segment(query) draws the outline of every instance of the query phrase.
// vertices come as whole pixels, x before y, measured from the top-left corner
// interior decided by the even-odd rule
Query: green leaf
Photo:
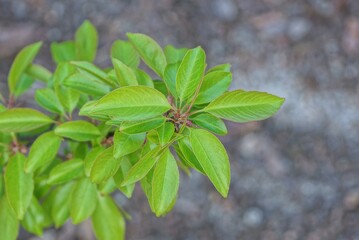
[[[193,152],[192,145],[188,137],[187,137],[180,139],[178,142],[178,147],[180,151],[180,153],[176,148],[177,153],[182,156],[181,160],[182,159],[186,165],[194,169],[203,174],[205,174],[205,173],[202,167],[197,158]]]
[[[146,132],[150,130],[155,129],[159,127],[165,123],[166,118],[161,116],[161,117],[154,118],[143,120],[123,122],[120,126],[120,131],[125,133],[128,134],[136,134]]]
[[[20,77],[20,78],[16,85],[15,91],[13,93],[14,96],[17,97],[18,97],[24,93],[28,90],[30,89],[34,82],[34,79],[32,78],[27,74],[23,73]]]
[[[48,182],[48,184],[52,185],[65,183],[73,179],[83,176],[84,172],[84,165],[82,160],[80,159],[74,159],[63,162],[52,169],[49,175]]]
[[[198,126],[219,135],[226,135],[227,133],[227,129],[224,122],[220,119],[210,114],[204,113],[203,114],[195,115],[196,116],[191,116],[190,119],[191,120]]]
[[[41,42],[36,42],[23,48],[17,55],[10,69],[9,75],[8,76],[8,80],[9,90],[12,95],[15,92],[17,84],[20,79],[21,76],[36,56],[42,44]]]
[[[152,169],[158,159],[158,158],[161,153],[161,147],[157,147],[151,150],[140,159],[128,172],[120,186],[125,186],[129,184],[132,184],[140,180],[144,177],[145,177],[148,172]]]
[[[110,120],[110,118],[107,114],[97,113],[95,114],[91,113],[93,108],[97,103],[97,101],[95,100],[88,102],[81,107],[79,114],[81,116],[91,116],[91,118],[102,121],[106,121]]]
[[[114,58],[113,57],[112,61],[115,71],[117,78],[117,80],[121,87],[122,86],[134,86],[138,85],[137,79],[135,74],[133,70],[125,64],[119,60]]]
[[[120,167],[116,173],[113,178],[116,184],[116,185],[122,193],[124,193],[127,198],[131,198],[133,192],[135,187],[135,184],[129,184],[125,186],[121,186],[122,181],[123,182],[125,174],[126,176],[127,174],[131,168],[133,166],[128,158],[129,157],[124,157],[121,163]]]
[[[55,227],[58,228],[64,224],[66,222],[70,215],[70,197],[74,184],[71,182],[60,186],[52,192],[50,196],[51,206],[51,216],[55,224]]]
[[[30,64],[26,70],[26,72],[31,78],[36,79],[42,81],[46,83],[50,82],[51,78],[52,78],[52,74],[49,70],[42,66],[37,64]]]
[[[0,198],[0,228],[1,238],[5,240],[16,240],[19,232],[19,223],[16,215],[14,211],[9,204],[8,200],[7,200],[6,196],[4,196]]]
[[[24,169],[25,157],[19,153],[10,158],[10,159],[5,172],[5,184],[6,194],[9,201],[10,206],[14,209],[18,219],[22,220],[30,203],[32,198],[34,188],[33,175],[25,173]]]
[[[44,210],[38,201],[35,197],[32,197],[31,203],[29,206],[28,210],[25,215],[24,218],[21,223],[24,228],[29,232],[34,234],[38,236],[42,236],[43,232],[43,226],[45,219],[45,212]]]
[[[161,77],[163,76],[164,70],[167,64],[166,58],[160,46],[151,38],[150,37],[143,34],[135,33],[127,33],[127,35],[130,41],[141,57],[145,63]]]
[[[89,152],[88,152],[84,160],[85,173],[87,177],[89,177],[91,172],[91,170],[96,159],[105,149],[102,147],[103,146],[94,148]]]
[[[166,96],[168,93],[166,86],[166,85],[163,81],[159,80],[153,80],[154,88],[160,92],[164,95]]]
[[[75,42],[77,59],[78,59],[82,61],[87,61],[91,62],[95,59],[97,51],[98,41],[98,36],[96,28],[87,20],[85,20],[82,24],[77,30],[75,34]]]
[[[96,207],[97,201],[97,192],[96,185],[90,182],[88,178],[83,178],[75,184],[71,194],[70,207],[70,214],[74,224],[77,224],[83,221],[92,215]]]
[[[162,155],[157,164],[154,171],[152,182],[153,207],[157,217],[158,217],[167,213],[167,210],[176,199],[179,186],[179,173],[176,161],[169,150],[165,150],[167,151]]]
[[[110,178],[106,181],[99,184],[98,185],[98,192],[100,192],[100,194],[104,195],[108,195],[112,193],[112,192],[116,190],[117,187],[115,182],[113,178],[112,177]]]
[[[267,93],[254,91],[247,92],[240,90],[236,90],[234,91],[226,93],[216,99],[203,109],[203,111],[210,113],[220,118],[236,122],[244,122],[262,120],[267,118],[271,116],[277,112],[283,103],[285,99]]]
[[[230,165],[227,153],[221,142],[212,134],[205,130],[199,129],[193,129],[190,133],[190,141],[192,145],[192,149],[202,168],[217,190],[223,197],[227,197],[229,188],[230,180]]]
[[[140,69],[134,69],[134,73],[135,73],[137,79],[138,85],[148,86],[149,87],[154,88],[154,86],[152,78],[144,71]]]
[[[77,141],[90,141],[94,139],[99,136],[100,136],[100,132],[96,126],[86,121],[81,120],[77,120],[77,121],[66,122],[56,127],[55,132],[57,135],[63,137],[71,139]]]
[[[171,139],[175,131],[175,128],[173,123],[169,122],[165,122],[162,126],[157,129],[159,141],[160,145],[163,146],[168,143]]]
[[[112,87],[115,87],[117,84],[112,80],[108,77],[107,73],[102,70],[95,65],[89,62],[81,61],[72,61],[71,64],[77,67],[79,71],[83,74],[89,74],[97,78],[106,84]]]
[[[54,90],[53,90],[49,88],[45,88],[41,89],[37,89],[35,93],[35,99],[36,101],[41,107],[50,112],[61,114],[65,113],[64,112],[64,109]]]
[[[92,221],[93,229],[98,240],[125,240],[125,221],[122,215],[113,201],[110,196],[99,196],[98,204],[94,213],[92,216]]]
[[[38,137],[33,143],[30,149],[30,151],[28,157],[25,162],[25,168],[26,172],[33,172],[40,167],[44,166],[50,163],[55,157],[56,156],[61,144],[61,139],[57,136],[55,134],[52,130],[51,132],[47,132]]]
[[[197,88],[200,87],[202,78],[205,70],[205,64],[206,58],[205,53],[201,47],[197,47],[188,51],[184,57],[181,63],[177,72],[176,81],[176,89],[178,96],[182,102],[187,99],[191,97],[195,94]]]
[[[6,111],[7,109],[4,105],[0,103],[0,113]]]
[[[93,114],[98,114],[109,115],[114,117],[118,120],[125,121],[140,120],[155,117],[161,115],[165,112],[171,108],[165,97],[161,93],[154,89],[149,87],[143,86],[129,86],[116,89],[103,97],[93,106],[90,112],[90,116]]]
[[[119,60],[128,66],[132,68],[137,68],[140,62],[140,59],[138,54],[131,44],[129,42],[121,40],[116,40],[113,44],[111,48],[111,57]]]
[[[144,143],[146,137],[146,133],[133,134],[129,135],[125,133],[119,131],[115,131],[114,138],[114,149],[113,154],[115,158],[119,158],[128,154],[132,153],[141,148]]]
[[[55,42],[51,43],[51,44],[50,48],[53,61],[57,63],[58,64],[61,62],[65,62],[69,61],[76,60],[76,51],[75,42],[73,41],[63,41],[65,42],[57,43]]]
[[[226,72],[230,72],[231,66],[230,64],[219,64],[221,65],[217,65],[211,68],[207,71],[207,74],[213,72],[217,71]]]
[[[166,67],[164,75],[164,81],[171,94],[176,98],[178,98],[178,96],[176,88],[176,76],[178,71],[179,65],[180,67],[180,62],[177,63],[171,64],[170,64]]]
[[[111,146],[98,155],[95,160],[91,169],[90,176],[92,182],[97,183],[101,183],[106,181],[110,178],[114,176],[118,169],[121,163],[122,159],[118,159],[114,158],[113,153],[113,146]]]
[[[231,83],[232,79],[232,73],[228,72],[215,71],[205,75],[199,92],[197,97],[195,101],[195,104],[202,104],[210,102],[220,96],[226,91],[227,91]]]
[[[165,57],[166,55],[167,63],[169,64],[178,63],[176,62],[182,61],[183,57],[184,57],[188,50],[187,48],[175,48],[175,47],[171,45],[167,45],[164,49]]]
[[[75,73],[64,80],[64,85],[80,92],[81,93],[88,94],[94,96],[102,96],[110,92],[110,87],[102,82],[91,76],[86,76],[80,73]]]

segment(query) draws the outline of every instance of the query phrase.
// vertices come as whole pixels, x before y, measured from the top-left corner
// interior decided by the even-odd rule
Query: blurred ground
[[[128,222],[127,237],[134,240],[184,239],[189,240],[203,239],[284,240],[359,240],[359,0],[303,0],[299,1],[273,0],[196,0],[191,1],[169,0],[106,1],[102,0],[51,1],[39,0],[0,0],[0,89],[5,88],[6,75],[14,56],[24,45],[37,40],[44,40],[45,44],[37,61],[53,69],[48,50],[49,42],[63,40],[71,38],[77,26],[87,17],[98,27],[100,35],[100,49],[97,62],[105,67],[109,63],[108,54],[111,43],[118,38],[124,38],[126,32],[141,32],[151,35],[163,45],[171,43],[178,47],[193,47],[201,44],[207,52],[209,66],[226,62],[232,63],[234,82],[232,88],[267,91],[287,98],[283,108],[273,119],[253,124],[228,124],[230,134],[222,139],[229,151],[232,167],[232,182],[229,199],[221,199],[207,179],[197,174],[181,177],[181,186],[178,201],[172,213],[159,219],[152,215],[141,191],[137,189],[134,198],[129,201],[118,195],[118,202],[133,215],[133,220]],[[58,232],[51,230],[45,233],[44,239],[93,239],[88,233],[89,223],[76,228],[68,224]]]

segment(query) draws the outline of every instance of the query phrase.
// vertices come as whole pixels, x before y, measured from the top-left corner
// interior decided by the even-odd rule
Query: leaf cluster
[[[33,234],[42,235],[43,229],[51,226],[60,227],[70,218],[75,225],[91,218],[94,232],[98,239],[125,239],[125,218],[130,216],[111,198],[113,191],[121,191],[128,199],[132,197],[137,182],[148,199],[151,210],[158,216],[166,215],[176,203],[180,181],[180,170],[188,174],[193,170],[208,178],[220,195],[227,198],[230,182],[230,162],[224,147],[216,135],[227,135],[227,129],[224,120],[242,123],[266,119],[278,111],[285,99],[263,92],[238,90],[228,91],[232,78],[229,63],[207,68],[206,55],[201,47],[179,49],[169,45],[163,49],[151,37],[137,33],[127,33],[127,40],[118,40],[113,43],[110,53],[112,65],[104,69],[94,64],[98,43],[97,31],[89,21],[85,21],[78,29],[73,40],[51,44],[51,54],[57,69],[51,71],[33,62],[41,47],[40,41],[22,49],[14,60],[8,76],[9,98],[1,97],[0,112],[0,223],[2,239],[16,239],[20,225]],[[17,106],[17,100],[37,80],[42,82],[43,87],[35,91],[34,97],[39,110]],[[148,74],[140,67],[142,61],[152,71]]]

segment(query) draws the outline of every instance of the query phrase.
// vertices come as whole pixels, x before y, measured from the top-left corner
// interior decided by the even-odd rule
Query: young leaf
[[[77,120],[77,121],[66,122],[56,127],[55,132],[57,135],[63,137],[71,139],[77,141],[90,141],[94,139],[99,136],[101,134],[97,127],[90,123],[86,121],[81,120]]]
[[[75,42],[73,41],[66,41],[59,43],[53,42],[50,47],[52,58],[54,62],[58,64],[61,62],[67,62],[69,61],[76,60],[76,51]]]
[[[23,73],[20,77],[20,78],[16,85],[15,91],[13,93],[14,96],[17,97],[18,97],[24,93],[28,90],[30,89],[33,84],[35,80],[28,75],[29,74]]]
[[[183,57],[184,57],[188,50],[187,48],[175,48],[175,47],[171,45],[167,45],[164,49],[165,57],[166,55],[167,63],[169,64],[178,63],[176,62],[182,61]]]
[[[89,177],[91,172],[91,170],[96,159],[105,149],[102,147],[103,146],[94,148],[89,152],[88,152],[84,160],[85,173],[87,177]]]
[[[138,53],[136,51],[130,43],[126,41],[120,40],[116,40],[113,44],[111,48],[111,57],[119,60],[128,66],[132,68],[137,68],[139,64],[140,60]]]
[[[180,62],[172,64],[167,65],[167,66],[164,73],[164,79],[163,79],[167,87],[174,98],[178,98],[178,96],[176,88],[176,77],[178,69],[180,65]]]
[[[54,121],[42,113],[36,110],[28,108],[14,108],[0,113],[0,132],[25,132],[30,131],[50,124]]]
[[[129,171],[121,184],[121,186],[126,186],[126,185],[134,183],[142,179],[152,168],[155,164],[159,156],[161,151],[161,147],[157,147],[151,150],[138,161]]]
[[[70,215],[70,200],[69,195],[70,197],[74,184],[71,182],[60,186],[52,192],[51,193],[50,197],[51,203],[51,216],[55,224],[55,227],[58,228],[64,224],[66,222]]]
[[[63,114],[64,113],[64,109],[54,90],[53,90],[50,88],[44,88],[42,89],[37,89],[35,93],[35,99],[38,104],[47,111],[59,114]]]
[[[110,196],[99,196],[98,203],[95,211],[92,217],[92,221],[93,229],[98,240],[124,240],[125,236],[125,222],[123,217],[116,205],[113,201]]]
[[[199,92],[197,97],[195,101],[195,104],[202,104],[210,102],[220,96],[226,91],[227,91],[231,83],[232,79],[232,74],[229,72],[224,72],[216,71],[205,75]]]
[[[129,160],[128,157],[124,157],[121,163],[120,167],[116,173],[113,178],[116,184],[120,191],[124,193],[127,198],[131,198],[132,194],[134,190],[135,184],[129,184],[125,186],[121,186],[122,181],[124,180],[124,176],[127,175],[128,172],[131,168],[133,166]]]
[[[8,80],[9,90],[12,95],[15,91],[16,86],[21,76],[36,56],[42,44],[41,42],[37,42],[35,43],[27,46],[20,51],[17,55],[12,65],[8,76]]]
[[[98,155],[95,160],[91,169],[90,176],[92,182],[96,183],[100,183],[104,182],[113,176],[117,171],[120,165],[122,159],[115,159],[113,155],[113,146],[111,146]]]
[[[192,145],[192,149],[196,157],[204,171],[213,184],[217,190],[223,197],[227,197],[229,188],[230,180],[230,165],[228,157],[225,149],[220,141],[213,135],[205,130],[199,129],[193,129],[190,133],[190,140]]]
[[[205,53],[201,47],[197,47],[188,51],[184,57],[181,63],[177,72],[176,81],[176,89],[178,96],[182,102],[187,99],[193,96],[199,86],[200,87],[201,82],[205,69],[205,64],[206,58]]]
[[[134,73],[135,73],[138,84],[139,85],[147,86],[149,87],[154,88],[154,86],[152,78],[144,71],[140,69],[134,69]]]
[[[98,42],[98,36],[96,28],[88,21],[86,19],[82,24],[77,30],[75,34],[75,42],[77,58],[78,59],[82,61],[87,61],[91,62],[95,60],[97,50]]]
[[[137,79],[135,74],[133,70],[125,64],[120,61],[121,60],[115,59],[113,57],[112,61],[115,71],[117,78],[117,80],[121,87],[122,86],[134,86],[138,85]]]
[[[235,90],[224,94],[216,99],[203,109],[203,111],[210,113],[217,117],[236,122],[244,122],[262,120],[267,118],[271,116],[279,110],[285,99],[267,93],[254,91],[247,92],[240,90]]]
[[[120,126],[120,131],[125,133],[128,134],[136,134],[146,132],[150,130],[155,129],[159,127],[165,123],[166,118],[161,116],[162,117],[158,117],[144,120],[133,121],[129,121],[123,122]]]
[[[0,229],[1,237],[5,240],[16,240],[19,232],[19,223],[16,215],[14,211],[9,204],[9,203],[5,195],[4,196],[0,198]]]
[[[39,80],[46,83],[50,82],[51,77],[52,79],[52,74],[49,70],[42,66],[37,64],[30,64],[26,70],[26,72],[30,77],[34,79]]]
[[[125,87],[119,88],[111,92],[103,97],[94,105],[90,111],[89,115],[98,114],[109,115],[119,120],[124,121],[140,120],[155,117],[161,115],[165,112],[171,108],[165,96],[156,90],[152,88],[144,86],[129,86]]]
[[[72,61],[71,64],[77,67],[80,72],[84,74],[89,74],[97,78],[106,84],[112,87],[115,87],[117,84],[110,79],[107,74],[107,73],[102,70],[93,64],[89,62],[81,61]]]
[[[110,88],[109,86],[104,84],[100,81],[90,75],[88,76],[84,76],[86,75],[80,73],[76,73],[64,79],[64,85],[80,92],[81,93],[88,94],[94,96],[102,96],[110,92]]]
[[[10,206],[14,209],[18,219],[22,220],[30,203],[32,198],[34,188],[33,175],[25,173],[24,169],[25,157],[21,154],[18,153],[10,159],[6,169],[5,176],[5,184],[6,194],[9,201]]]
[[[73,188],[70,199],[70,214],[74,224],[77,224],[83,221],[92,215],[96,207],[97,199],[97,192],[96,185],[90,182],[88,178],[83,178],[76,183]]]
[[[227,129],[223,121],[220,119],[210,114],[205,113],[189,117],[194,123],[200,127],[208,130],[216,134],[221,135],[226,135],[227,133]]]
[[[132,153],[141,148],[143,144],[146,137],[146,133],[133,134],[129,135],[119,131],[115,131],[114,138],[114,148],[113,155],[115,158],[119,158],[128,154]]]
[[[176,152],[183,157],[180,159],[182,159],[186,165],[194,169],[203,174],[205,174],[204,170],[203,169],[196,156],[194,155],[191,143],[188,137],[187,137],[180,139],[178,142],[178,148],[180,149],[176,149]]]
[[[61,143],[61,139],[57,136],[51,131],[52,132],[47,132],[38,137],[34,142],[31,147],[30,150],[28,157],[25,162],[25,168],[26,172],[33,172],[40,167],[44,166],[51,162],[55,157],[56,156],[59,149]]]
[[[167,213],[167,210],[171,205],[176,198],[179,185],[179,173],[176,161],[169,150],[167,150],[159,159],[154,171],[152,182],[153,207],[157,217]]]
[[[231,65],[229,64],[219,64],[221,65],[217,65],[211,68],[207,71],[207,74],[213,72],[217,71],[226,72],[230,72]]]
[[[40,237],[43,233],[43,226],[45,218],[45,214],[44,210],[38,201],[35,197],[32,197],[31,203],[29,206],[28,210],[25,215],[24,218],[21,223],[24,228],[29,232],[34,234]]]
[[[52,185],[65,183],[73,179],[80,177],[84,174],[84,168],[83,161],[80,159],[73,159],[62,163],[53,168],[50,173],[48,180],[48,184]]]
[[[145,63],[161,77],[163,76],[164,70],[167,64],[166,58],[160,46],[151,38],[150,37],[143,34],[135,33],[128,33],[127,35],[130,41],[141,57]]]
[[[163,146],[168,143],[171,139],[175,131],[175,128],[173,123],[169,122],[165,122],[162,126],[157,129],[158,136],[160,145]]]
[[[102,121],[106,121],[110,120],[110,118],[107,114],[103,114],[99,113],[95,114],[91,113],[93,108],[97,103],[97,101],[95,100],[88,102],[81,107],[79,114],[81,116],[91,116],[91,118]],[[108,126],[107,124],[106,126]]]

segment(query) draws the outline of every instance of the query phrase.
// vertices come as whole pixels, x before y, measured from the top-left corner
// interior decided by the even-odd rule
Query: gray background
[[[135,1],[95,0],[90,1],[0,0],[0,88],[3,93],[6,88],[6,76],[15,54],[26,44],[40,40],[45,43],[36,61],[53,70],[54,66],[49,55],[49,42],[71,39],[75,30],[85,18],[90,19],[98,29],[100,36],[100,48],[96,62],[104,67],[110,64],[108,54],[112,42],[119,38],[125,38],[125,32],[138,32],[149,34],[162,45],[173,44],[178,47],[193,47],[200,45],[206,49],[209,66],[227,62],[232,64],[234,81],[231,88],[268,91],[286,98],[285,104],[275,117],[261,122],[245,124],[228,123],[229,135],[222,139],[229,152],[232,166],[232,182],[228,199],[222,199],[206,178],[194,173],[190,178],[182,174],[179,197],[174,210],[164,218],[157,219],[151,212],[142,192],[137,187],[133,199],[129,200],[118,194],[115,199],[132,215],[133,220],[127,222],[127,239],[185,239],[189,240],[202,239],[259,239],[358,240],[359,236],[359,97],[359,1],[353,0],[195,0],[191,1],[169,0],[139,0]],[[89,229],[91,224],[87,222],[75,228],[69,223],[59,230],[51,229],[45,232],[44,239],[93,239]],[[21,100],[26,106],[32,93],[24,96]],[[37,239],[22,232],[21,239]]]

